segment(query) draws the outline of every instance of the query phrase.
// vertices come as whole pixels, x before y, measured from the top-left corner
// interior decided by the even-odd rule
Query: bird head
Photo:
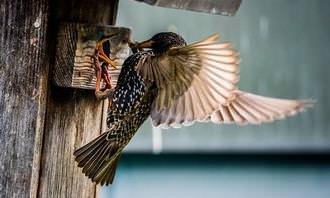
[[[150,48],[152,50],[156,53],[159,54],[166,52],[168,50],[173,47],[184,46],[186,45],[186,43],[184,39],[179,35],[175,33],[171,32],[162,32],[155,35],[150,39],[139,43],[134,44],[134,47],[138,49]]]

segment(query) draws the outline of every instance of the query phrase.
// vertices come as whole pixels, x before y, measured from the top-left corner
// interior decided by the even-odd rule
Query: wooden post
[[[0,70],[0,175],[0,197],[92,197],[96,197],[96,186],[87,179],[76,166],[72,154],[75,149],[98,135],[103,130],[106,104],[96,100],[93,91],[87,90],[78,90],[70,88],[60,88],[52,86],[49,80],[52,75],[52,69],[55,63],[55,55],[56,35],[60,22],[85,23],[107,25],[114,24],[117,10],[118,0],[60,0],[56,1],[36,0],[27,0],[23,1],[13,0],[0,3]]]
[[[15,0],[9,1],[1,1],[0,6],[0,105],[0,197],[28,197],[36,193],[38,182],[38,175],[40,159],[46,102],[49,62],[51,55],[50,47],[47,38],[49,11],[48,1],[44,0],[27,0],[25,1]]]
[[[87,178],[82,173],[75,163],[73,155],[74,150],[91,140],[99,135],[104,128],[107,104],[96,100],[93,91],[64,88],[52,87],[48,99],[45,126],[39,185],[38,192],[38,197],[75,197],[79,198],[86,197],[96,198],[97,191],[96,186]],[[117,0],[110,1],[106,0],[74,0],[70,1],[62,0],[54,7],[57,11],[56,22],[68,22],[107,25],[114,24],[118,4]]]

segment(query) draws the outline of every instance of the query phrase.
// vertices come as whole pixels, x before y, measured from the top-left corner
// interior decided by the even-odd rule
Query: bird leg
[[[96,79],[95,94],[96,98],[100,100],[103,100],[107,98],[112,99],[113,91],[113,89],[111,89],[110,78],[108,74],[109,73],[103,74],[103,72],[104,68],[102,67],[101,66],[97,56],[93,56],[95,69],[96,73]],[[101,80],[102,76],[103,76],[107,84],[105,90],[101,90],[100,83],[101,85]],[[107,70],[107,68],[104,69]]]

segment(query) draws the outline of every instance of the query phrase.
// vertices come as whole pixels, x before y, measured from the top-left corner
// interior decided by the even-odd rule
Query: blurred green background
[[[230,125],[198,124],[180,129],[162,130],[152,128],[149,121],[144,124],[127,148],[120,162],[114,185],[101,191],[101,197],[121,198],[126,197],[255,197],[330,197],[330,168],[328,158],[330,147],[330,102],[329,98],[330,52],[330,1],[320,0],[264,0],[244,0],[236,16],[230,17],[155,7],[129,0],[121,0],[119,5],[117,25],[132,28],[134,39],[138,41],[144,40],[161,31],[173,31],[179,33],[189,42],[197,41],[213,33],[220,33],[224,41],[231,41],[240,53],[241,59],[241,79],[239,85],[240,89],[266,96],[303,99],[310,98],[318,100],[315,107],[295,117],[269,124],[242,127]]]

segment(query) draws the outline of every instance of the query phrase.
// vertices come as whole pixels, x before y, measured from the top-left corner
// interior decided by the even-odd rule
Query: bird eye
[[[128,38],[124,38],[122,41],[122,43],[128,43]]]

